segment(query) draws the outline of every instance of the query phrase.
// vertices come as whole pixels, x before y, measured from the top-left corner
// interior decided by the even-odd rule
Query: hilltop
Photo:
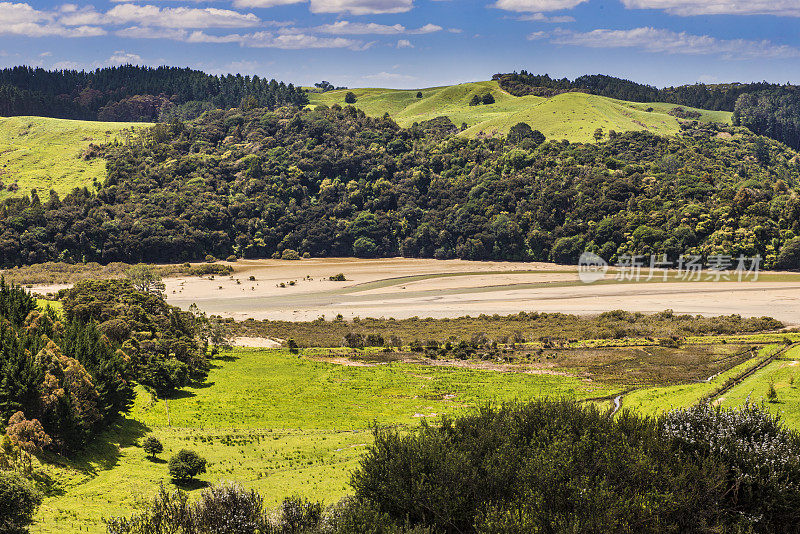
[[[528,96],[513,96],[501,88],[497,81],[476,82],[415,90],[404,90],[373,88],[340,90],[308,94],[310,106],[344,104],[345,95],[351,91],[356,97],[355,107],[372,117],[381,117],[387,112],[401,127],[409,127],[413,124],[446,115],[457,127],[465,123],[468,128],[459,135],[476,138],[480,134],[506,134],[515,123],[523,122],[540,131],[549,139],[566,139],[572,142],[592,142],[595,129],[600,128],[607,132],[646,131],[660,135],[676,135],[680,129],[678,117],[669,113],[679,107],[688,113],[699,114],[698,121],[731,124],[732,113],[724,111],[710,111],[664,103],[648,103],[632,102],[579,92],[562,93],[551,97]],[[495,103],[470,106],[471,98],[491,93]]]
[[[4,184],[0,189],[0,199],[15,196],[27,195],[32,188],[45,193],[52,189],[62,196],[76,187],[92,187],[97,182],[105,180],[105,163],[102,159],[89,157],[87,151],[92,144],[99,145],[119,139],[141,127],[141,123],[117,122],[97,122],[22,116],[20,117],[0,118],[0,183]]]

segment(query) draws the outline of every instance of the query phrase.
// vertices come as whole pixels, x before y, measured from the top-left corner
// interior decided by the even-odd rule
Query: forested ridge
[[[208,109],[237,107],[243,105],[271,108],[283,105],[301,106],[307,104],[307,97],[303,90],[292,85],[253,76],[232,75],[216,76],[192,69],[162,66],[156,68],[128,65],[98,69],[90,72],[69,70],[50,71],[40,68],[21,66],[0,70],[0,116],[34,115],[61,118],[112,121],[148,121],[193,118]]]
[[[315,256],[393,256],[574,262],[585,247],[610,260],[631,253],[762,255],[767,266],[797,267],[800,214],[797,154],[783,145],[735,128],[685,122],[681,136],[666,138],[643,132],[613,134],[600,144],[570,144],[559,140],[538,144],[527,137],[515,145],[503,139],[466,140],[423,125],[401,130],[390,118],[370,119],[354,107],[310,110],[292,108],[213,111],[190,123],[158,124],[125,144],[114,144],[101,149],[108,161],[108,180],[95,194],[81,188],[61,199],[54,194],[6,200],[0,207],[0,259],[8,266],[56,260],[75,261],[177,262],[213,256],[268,257],[288,249]]]
[[[566,92],[578,91],[626,101],[643,102],[665,102],[709,110],[733,112],[733,124],[747,127],[757,134],[764,135],[782,142],[796,149],[800,148],[800,86],[788,84],[783,85],[765,82],[713,84],[695,84],[660,88],[606,75],[583,75],[572,80],[552,78],[548,75],[535,75],[524,71],[493,75],[504,90],[515,96],[533,95],[547,97]]]

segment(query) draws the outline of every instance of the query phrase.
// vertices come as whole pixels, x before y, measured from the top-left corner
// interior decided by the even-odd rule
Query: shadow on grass
[[[182,481],[172,480],[172,483],[177,487],[183,490],[188,491],[196,490],[206,488],[210,486],[209,482],[203,480],[193,479]]]
[[[53,455],[48,455],[42,458],[44,462],[63,466],[82,471],[87,474],[93,476],[102,471],[114,468],[119,463],[122,448],[130,447],[138,443],[140,439],[151,431],[148,426],[138,421],[125,417],[115,422],[107,429],[95,435],[83,450],[67,456]]]
[[[150,462],[156,464],[168,464],[167,460],[157,457],[153,458],[148,456],[147,459]]]

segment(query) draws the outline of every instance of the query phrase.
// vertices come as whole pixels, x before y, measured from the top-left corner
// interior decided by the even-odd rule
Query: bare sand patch
[[[232,340],[232,345],[238,347],[263,348],[280,348],[282,345],[282,340],[266,337],[247,337],[243,336],[241,337],[237,337]]]

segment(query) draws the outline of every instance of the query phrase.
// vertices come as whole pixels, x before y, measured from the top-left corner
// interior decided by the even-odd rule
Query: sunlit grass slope
[[[453,367],[440,367],[396,363],[368,366],[337,365],[295,356],[284,350],[236,350],[223,360],[216,360],[205,385],[187,389],[167,405],[140,388],[130,418],[95,441],[86,452],[64,466],[45,468],[55,483],[55,490],[42,506],[32,533],[104,532],[101,518],[132,513],[141,499],[151,496],[162,481],[171,487],[165,460],[182,448],[193,449],[211,462],[207,474],[201,476],[202,484],[232,479],[261,492],[270,507],[294,493],[332,503],[349,492],[348,479],[371,438],[370,425],[416,425],[423,417],[435,420],[438,415],[459,413],[488,403],[548,397],[583,398],[618,394],[620,388],[569,376],[499,372]],[[150,462],[137,442],[152,432],[166,447],[158,462]],[[195,495],[199,484],[189,488]]]
[[[90,143],[100,144],[111,141],[124,130],[141,126],[134,123],[79,121],[38,117],[0,118],[0,180],[5,186],[0,192],[0,199],[10,196],[19,196],[27,193],[34,188],[38,190],[42,199],[46,199],[50,188],[62,195],[76,187],[91,186],[95,180],[101,181],[105,176],[105,162],[100,159],[85,160],[81,156]],[[18,191],[8,191],[8,186],[17,183]]]
[[[506,134],[515,123],[524,122],[539,130],[549,139],[567,139],[572,142],[591,142],[596,129],[623,131],[646,130],[662,135],[676,134],[679,129],[678,119],[667,113],[677,105],[660,103],[645,104],[628,102],[582,93],[568,93],[549,98],[531,96],[515,97],[503,91],[495,81],[483,81],[450,86],[421,89],[422,98],[416,98],[418,90],[366,89],[354,89],[309,94],[311,105],[343,105],[346,93],[352,91],[357,97],[356,107],[363,110],[368,116],[378,117],[388,113],[402,126],[407,127],[414,123],[446,115],[458,126],[465,122],[468,128],[462,135],[474,137],[480,134]],[[699,120],[729,123],[732,115],[726,112],[713,112],[684,107],[684,109],[701,112],[702,116]],[[474,94],[481,96],[487,93],[493,94],[496,103],[489,105],[468,106]]]

